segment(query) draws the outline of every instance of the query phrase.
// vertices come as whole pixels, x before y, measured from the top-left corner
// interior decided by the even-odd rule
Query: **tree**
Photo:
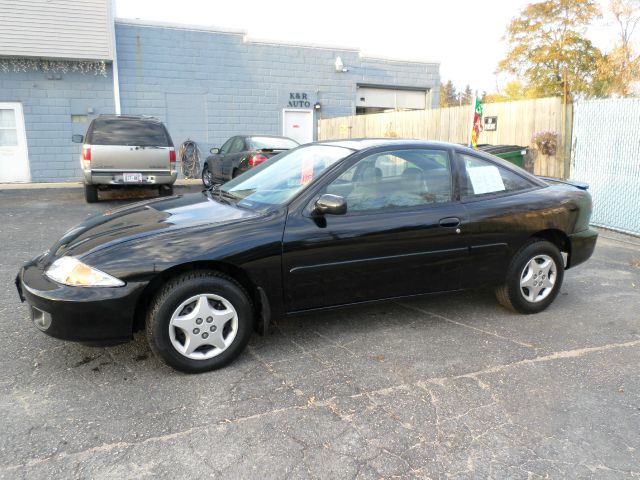
[[[618,40],[612,50],[602,57],[598,65],[596,80],[597,95],[604,96],[615,94],[621,96],[630,96],[633,92],[633,84],[640,79],[640,56],[635,53],[631,40],[640,20],[640,0],[611,0],[610,9],[618,29]]]
[[[467,84],[463,93],[460,94],[460,104],[465,105],[471,104],[473,100],[474,95],[470,85]]]
[[[450,79],[445,85],[441,84],[440,87],[440,107],[444,108],[458,105],[459,97],[455,87]]]
[[[527,6],[510,22],[505,37],[510,48],[506,56],[498,65],[498,71],[511,73],[524,81],[533,96],[560,96],[564,94],[565,82],[568,93],[588,95],[592,93],[592,85],[597,63],[601,61],[602,53],[584,36],[589,23],[600,16],[599,8],[596,0],[544,0]]]

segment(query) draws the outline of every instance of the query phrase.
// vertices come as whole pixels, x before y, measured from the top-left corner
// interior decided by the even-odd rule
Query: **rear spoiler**
[[[582,182],[571,180],[563,180],[555,178],[550,177],[538,176],[538,178],[544,181],[549,182],[564,184],[573,186],[582,190],[588,190],[589,184]]]
[[[262,152],[266,152],[268,153],[277,151],[280,152],[290,150],[286,148],[261,148],[263,149],[259,149],[256,151]]]

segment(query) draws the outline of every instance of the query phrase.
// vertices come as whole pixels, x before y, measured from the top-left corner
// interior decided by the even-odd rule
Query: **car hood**
[[[156,199],[106,211],[90,218],[66,232],[62,237],[50,250],[47,256],[50,261],[64,255],[82,256],[120,243],[152,235],[156,235],[173,230],[206,225],[226,224],[255,217],[260,214],[215,199],[206,192],[161,199]]]

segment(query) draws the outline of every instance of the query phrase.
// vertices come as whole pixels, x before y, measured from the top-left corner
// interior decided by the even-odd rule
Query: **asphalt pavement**
[[[79,188],[0,190],[0,362],[0,478],[397,478],[640,478],[640,239],[603,231],[592,260],[567,272],[560,295],[547,311],[530,317],[511,313],[499,306],[490,291],[476,291],[392,302],[277,320],[266,337],[254,336],[246,352],[229,367],[209,374],[187,375],[172,371],[152,355],[141,333],[131,343],[109,348],[92,348],[47,337],[31,325],[26,307],[19,302],[13,282],[20,264],[48,248],[63,232],[90,215],[131,200],[113,200],[87,205]],[[176,194],[199,189],[194,185],[176,187]]]

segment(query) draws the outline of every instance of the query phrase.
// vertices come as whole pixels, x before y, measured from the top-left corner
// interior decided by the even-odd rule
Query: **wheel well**
[[[536,233],[531,237],[540,238],[546,240],[552,243],[562,252],[565,252],[570,258],[571,252],[571,243],[569,237],[565,233],[560,230],[556,229],[548,229]]]
[[[254,306],[254,311],[256,322],[260,317],[260,313],[262,308],[260,295],[256,286],[250,279],[248,275],[239,267],[221,262],[209,261],[198,261],[177,265],[161,272],[153,278],[145,288],[141,294],[136,305],[134,316],[133,332],[144,329],[148,307],[153,298],[168,280],[186,272],[197,270],[208,270],[220,272],[226,274],[240,284],[249,294]]]

